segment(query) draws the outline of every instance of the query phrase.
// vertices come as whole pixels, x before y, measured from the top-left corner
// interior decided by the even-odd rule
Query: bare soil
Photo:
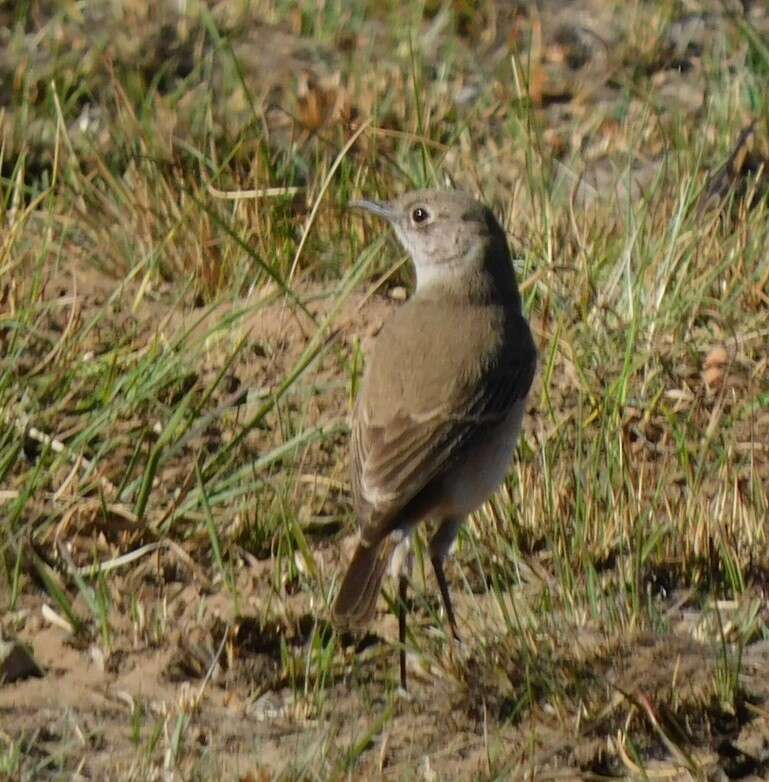
[[[270,285],[214,303],[180,290],[173,277],[145,283],[103,270],[73,248],[71,260],[50,269],[39,298],[50,314],[16,370],[20,375],[76,365],[83,378],[53,421],[43,409],[33,423],[64,444],[89,424],[87,358],[124,350],[134,364],[185,335],[173,375],[151,408],[110,422],[114,445],[92,472],[76,454],[24,508],[20,597],[11,601],[11,576],[0,581],[1,630],[27,643],[45,675],[0,685],[0,739],[25,753],[26,778],[127,779],[605,779],[769,779],[769,643],[766,639],[768,556],[742,539],[734,544],[750,582],[739,599],[722,599],[725,575],[711,573],[714,589],[707,593],[710,560],[704,555],[698,578],[682,577],[682,561],[659,562],[643,583],[660,627],[628,625],[613,634],[590,612],[547,611],[556,578],[551,542],[524,513],[513,521],[494,503],[470,523],[470,539],[483,548],[501,527],[520,555],[514,580],[486,546],[482,562],[468,542],[448,571],[466,637],[459,647],[446,642],[431,574],[416,572],[410,693],[396,694],[396,621],[385,602],[368,636],[338,638],[334,661],[324,668],[317,661],[333,632],[326,619],[327,594],[355,542],[347,485],[347,421],[353,358],[402,299],[401,278],[375,289],[363,282],[337,314],[325,348],[300,382],[303,394],[287,395],[244,440],[236,467],[256,461],[295,436],[294,421],[333,432],[264,467],[266,488],[253,509],[215,520],[232,569],[217,567],[204,514],[198,508],[170,530],[171,511],[196,487],[195,460],[226,448],[314,344],[318,325],[336,303],[335,286],[321,275],[302,274],[293,287],[309,311],[303,313]],[[653,93],[665,133],[681,121],[698,122],[708,96],[702,53],[726,21],[725,4],[694,3],[658,41],[654,29],[633,39],[626,26],[659,19],[649,3],[621,4],[578,0],[526,8],[517,3],[488,3],[480,14],[457,2],[455,22],[469,64],[465,83],[452,86],[457,96],[473,96],[478,80],[497,69],[524,26],[535,31],[537,69],[529,87],[557,182],[581,214],[645,196],[670,160],[655,141],[632,149],[609,119],[590,132],[591,113],[629,98],[618,84],[628,71]],[[233,46],[251,83],[260,85],[265,121],[277,146],[364,114],[374,100],[348,69],[344,39],[337,50],[303,38],[301,20],[277,26],[253,24]],[[671,335],[660,335],[653,350],[694,429],[705,431],[716,412],[727,416],[742,395],[766,393],[767,363],[754,341],[745,341],[727,368],[717,355],[701,366]],[[181,448],[161,464],[144,517],[114,495],[124,478],[139,479],[159,430],[190,388],[206,388],[226,371]],[[137,551],[141,554],[109,571],[108,643],[95,622],[75,633],[40,576],[47,567],[66,581],[78,615],[91,615],[72,573]],[[660,413],[656,418],[628,404],[622,424],[636,469],[660,470],[660,459],[676,449]],[[761,410],[731,427],[736,457],[746,473],[769,480],[769,414]],[[766,162],[766,128],[760,125],[729,166],[708,179],[703,202],[752,179]],[[558,355],[551,404],[566,427],[580,381],[572,363]],[[473,174],[481,179],[499,166],[492,193],[518,193],[523,153],[501,166],[491,153]],[[8,133],[8,156],[27,146],[30,169],[45,169],[52,146],[36,125],[25,140]],[[548,442],[557,426],[533,404],[523,428],[533,446]],[[10,319],[32,281],[19,273],[12,282],[0,280],[0,301]],[[628,564],[611,551],[593,562],[598,590]],[[693,342],[715,345],[730,323],[715,312],[712,326],[692,325]],[[531,315],[544,357],[553,334],[552,312]],[[18,418],[27,463],[34,464],[45,444]],[[664,490],[672,508],[685,507],[684,482],[676,472]],[[165,53],[178,70],[198,49],[186,39]],[[756,3],[742,3],[757,29],[769,32],[769,15]],[[741,646],[734,630],[752,610],[758,630]],[[574,147],[584,150],[584,170],[576,172],[558,162]],[[720,474],[701,481],[702,508],[719,493]],[[250,112],[244,95],[232,94],[227,108],[233,120]],[[522,239],[533,204],[521,204],[512,239]],[[370,41],[387,41],[387,32],[376,19],[365,29]],[[717,401],[703,370],[714,367],[723,395]],[[262,540],[258,521],[267,517],[284,519]],[[22,485],[20,467],[0,490],[17,493]],[[225,363],[241,336],[249,344],[225,370]],[[757,281],[755,313],[765,306],[765,281]],[[188,129],[181,111],[172,126],[182,139]],[[510,84],[499,82],[500,101],[512,101]],[[522,469],[530,482],[538,469],[530,458]],[[141,438],[148,438],[139,463],[131,460]],[[15,65],[2,54],[0,68],[8,76]],[[283,79],[268,78],[277,58]],[[715,552],[722,540],[707,540],[702,547]],[[532,606],[549,618],[535,624]],[[492,573],[508,581],[491,589]],[[142,60],[132,46],[124,61]],[[295,544],[300,532],[312,555]],[[281,516],[281,502],[299,510]]]

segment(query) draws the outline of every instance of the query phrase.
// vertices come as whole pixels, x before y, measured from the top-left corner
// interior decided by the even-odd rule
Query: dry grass
[[[565,3],[293,3],[174,4],[58,5],[39,1],[0,12],[0,336],[0,630],[29,644],[46,675],[0,685],[0,778],[438,779],[748,779],[769,775],[769,673],[767,613],[769,477],[769,228],[766,167],[769,162],[769,16],[759,3]],[[414,621],[408,642],[414,685],[408,702],[397,694],[393,615],[385,610],[367,638],[339,638],[325,619],[355,525],[348,503],[346,418],[369,338],[412,280],[393,243],[344,208],[349,199],[452,183],[478,193],[495,208],[508,228],[542,361],[517,460],[504,490],[464,529],[450,573],[465,644],[450,650],[431,577],[418,559]]]

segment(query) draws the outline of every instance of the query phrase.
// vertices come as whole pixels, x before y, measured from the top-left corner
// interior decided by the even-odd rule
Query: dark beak
[[[396,211],[389,203],[370,200],[359,200],[348,203],[349,208],[365,210],[390,222],[394,221],[396,217]]]

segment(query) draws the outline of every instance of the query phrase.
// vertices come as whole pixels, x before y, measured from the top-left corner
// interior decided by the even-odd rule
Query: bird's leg
[[[413,553],[411,545],[411,537],[408,530],[404,533],[399,533],[400,539],[395,549],[391,563],[391,572],[398,575],[398,592],[397,605],[399,640],[400,682],[402,690],[406,691],[407,687],[406,664],[406,643],[408,604],[408,586],[413,564]]]
[[[443,568],[443,562],[455,538],[462,521],[461,518],[451,517],[443,520],[431,539],[429,546],[431,560],[441,594],[442,600],[453,638],[457,641],[460,640],[447,582]]]
[[[406,666],[406,631],[407,613],[408,609],[407,604],[408,576],[404,571],[399,574],[399,611],[398,615],[399,629],[399,645],[400,667],[400,683],[403,690],[407,691]]]
[[[452,636],[456,641],[460,641],[455,617],[450,597],[450,594],[443,568],[443,557],[435,555],[431,555],[431,561],[439,587],[446,614],[451,630]]]

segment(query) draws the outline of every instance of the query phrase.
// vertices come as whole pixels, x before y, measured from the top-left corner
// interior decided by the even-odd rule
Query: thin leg
[[[449,622],[452,634],[455,640],[460,640],[447,582],[445,576],[443,568],[443,558],[437,554],[430,557],[439,587],[447,618]]]
[[[450,549],[463,519],[455,517],[449,517],[442,520],[437,530],[430,541],[429,549],[432,564],[439,587],[446,614],[454,640],[460,641],[449,591],[443,568],[443,562]]]
[[[403,690],[407,691],[406,668],[406,632],[407,610],[408,612],[407,601],[408,576],[402,572],[399,576],[399,644],[400,666],[400,683]]]

